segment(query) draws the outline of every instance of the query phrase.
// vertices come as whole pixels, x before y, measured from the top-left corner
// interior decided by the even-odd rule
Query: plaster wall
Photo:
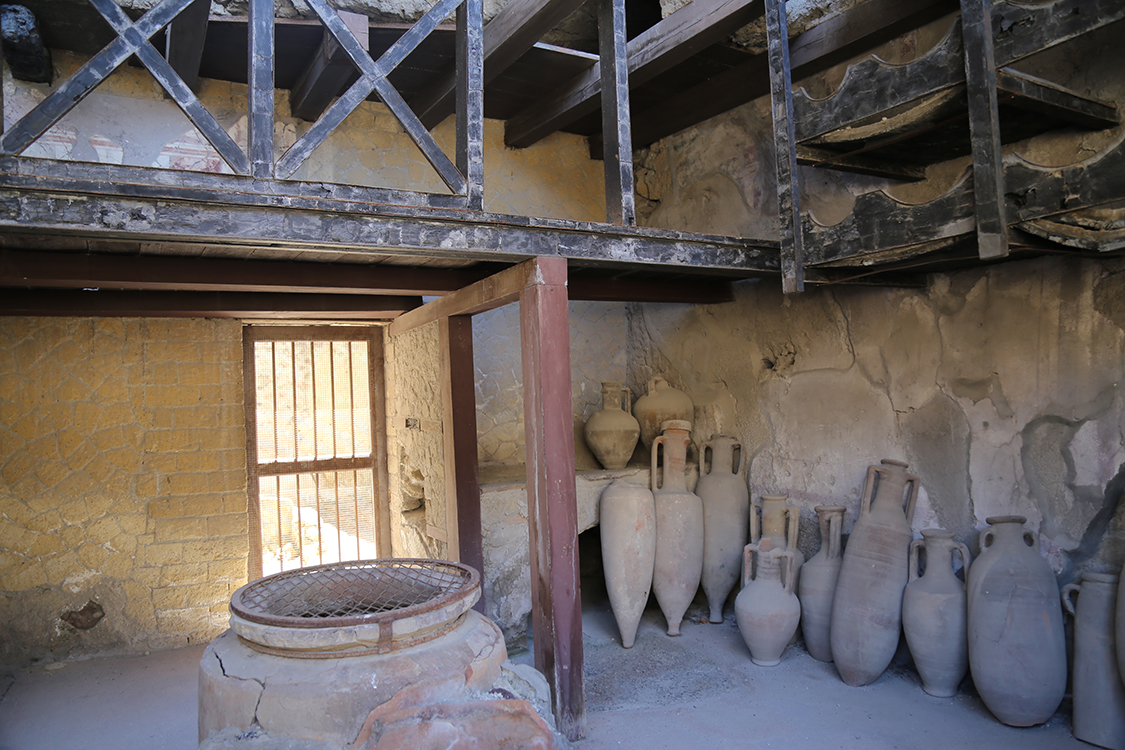
[[[226,627],[228,597],[247,580],[246,472],[240,325],[234,321],[0,317],[0,663],[9,664],[33,657],[177,647],[210,639]],[[101,608],[105,617],[86,630],[66,622],[61,615],[83,609],[91,601]]]

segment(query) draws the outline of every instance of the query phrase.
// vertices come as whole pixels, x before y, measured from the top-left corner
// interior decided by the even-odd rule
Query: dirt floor
[[[798,748],[879,750],[897,748],[1061,750],[1092,747],[1070,737],[1068,701],[1048,724],[1027,730],[1007,727],[994,720],[970,689],[949,700],[924,694],[910,665],[895,666],[871,686],[851,689],[838,680],[832,665],[815,661],[799,647],[789,647],[779,667],[754,666],[730,614],[719,626],[698,622],[706,615],[702,606],[691,609],[681,637],[666,637],[661,612],[651,605],[642,621],[634,648],[621,649],[612,615],[596,586],[588,586],[584,616],[588,738],[574,745],[575,750],[652,750],[696,748]],[[141,656],[108,658],[29,668],[0,682],[0,750],[44,750],[76,746],[85,750],[194,750],[196,746],[196,670],[203,646]],[[530,652],[512,654],[517,661],[530,662]]]

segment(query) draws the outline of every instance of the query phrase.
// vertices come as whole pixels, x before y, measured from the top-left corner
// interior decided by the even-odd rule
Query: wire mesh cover
[[[327,564],[274,574],[247,585],[235,592],[230,605],[232,612],[243,619],[267,625],[296,628],[326,628],[393,621],[432,611],[469,596],[479,587],[479,574],[472,568],[454,562],[420,559],[382,559]]]

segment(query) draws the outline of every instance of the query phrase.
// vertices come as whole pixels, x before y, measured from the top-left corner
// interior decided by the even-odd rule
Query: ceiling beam
[[[956,10],[958,6],[956,0],[869,0],[827,20],[792,38],[789,46],[793,81],[806,78],[867,52],[915,28]],[[660,104],[633,115],[633,148],[642,148],[693,125],[769,94],[769,68],[766,55],[757,55],[743,63],[697,85],[663,100]],[[602,150],[600,134],[591,138],[591,154],[600,159]]]
[[[199,94],[200,80],[199,74],[207,28],[211,0],[195,0],[174,19],[167,29],[165,43],[165,57],[168,63],[194,93]]]
[[[763,0],[695,0],[676,11],[636,37],[628,43],[628,75],[631,88],[639,85],[728,36],[742,26],[764,14]],[[600,65],[595,65],[551,94],[544,100],[528,108],[508,121],[505,128],[505,143],[513,147],[527,147],[578,119],[598,109],[601,86]]]
[[[315,122],[339,93],[350,76],[357,73],[347,54],[339,45],[328,30],[324,28],[322,40],[315,54],[292,88],[290,95],[290,110],[292,115],[307,121]],[[369,20],[367,16],[338,9],[338,15],[365,51],[369,49]]]
[[[318,320],[391,320],[421,304],[420,297],[311,294],[276,294],[213,292],[39,290],[10,288],[0,290],[0,315],[129,317],[186,317]]]
[[[89,254],[11,250],[0,250],[0,285],[5,287],[138,290],[164,290],[226,292],[349,294],[356,295],[438,296],[465,287],[487,274],[487,270],[409,267],[189,257]]]
[[[484,83],[487,84],[505,71],[551,29],[582,5],[583,0],[511,0],[483,29],[484,61]],[[427,129],[431,129],[453,113],[455,108],[456,72],[452,67],[445,71],[437,81],[410,101],[410,106]]]
[[[310,195],[282,200],[253,179],[242,176],[190,173],[190,182],[169,170],[0,156],[0,232],[79,237],[91,240],[126,239],[145,242],[178,242],[230,246],[269,246],[274,253],[314,250],[347,253],[429,259],[517,262],[536,256],[558,256],[583,265],[628,266],[705,271],[712,275],[742,276],[778,270],[777,241],[724,237],[656,229],[380,203],[360,203]]]

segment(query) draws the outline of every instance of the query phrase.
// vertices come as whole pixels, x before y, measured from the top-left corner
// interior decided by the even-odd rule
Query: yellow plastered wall
[[[246,581],[247,525],[241,326],[238,321],[0,317],[0,661],[53,653],[172,647],[211,638],[226,626],[229,595]],[[106,616],[88,631],[61,622],[60,614],[82,608],[90,600],[102,607]]]

